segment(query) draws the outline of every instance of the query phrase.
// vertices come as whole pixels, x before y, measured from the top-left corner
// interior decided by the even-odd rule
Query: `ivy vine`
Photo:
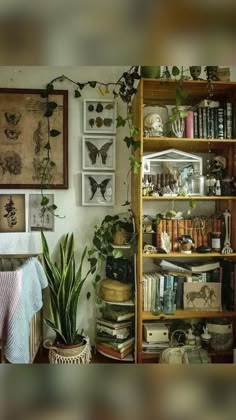
[[[55,83],[60,82],[68,82],[75,86],[74,95],[75,98],[82,98],[82,91],[87,88],[97,88],[99,92],[102,96],[112,93],[114,99],[119,97],[126,106],[126,115],[124,116],[118,115],[116,122],[116,128],[128,126],[129,135],[124,138],[124,142],[131,151],[129,159],[130,165],[130,169],[127,178],[130,172],[138,173],[138,170],[141,164],[136,158],[134,153],[140,146],[140,141],[136,139],[139,132],[139,129],[133,124],[132,102],[133,96],[137,93],[136,82],[141,78],[139,70],[139,66],[131,66],[127,71],[122,74],[116,82],[110,82],[106,83],[95,80],[84,82],[78,82],[64,75],[59,76],[55,78],[48,83],[45,91],[42,95],[46,100],[46,110],[44,115],[47,119],[47,141],[45,147],[45,156],[40,163],[39,174],[40,172],[41,193],[42,197],[41,201],[42,213],[44,215],[48,211],[56,217],[61,217],[55,213],[57,206],[54,204],[49,206],[49,199],[45,196],[44,191],[53,182],[53,171],[56,165],[56,164],[51,157],[51,139],[60,135],[60,132],[51,127],[51,118],[57,106],[56,102],[48,100],[53,92]],[[128,196],[124,205],[129,205]]]

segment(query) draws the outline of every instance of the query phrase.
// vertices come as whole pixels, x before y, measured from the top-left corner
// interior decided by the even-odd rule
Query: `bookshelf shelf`
[[[152,321],[199,318],[229,318],[234,323],[234,348],[236,344],[236,225],[236,196],[212,196],[194,195],[182,197],[173,195],[160,197],[143,197],[143,171],[141,167],[137,174],[132,175],[132,190],[131,203],[137,229],[138,248],[137,253],[137,294],[136,298],[137,308],[137,362],[158,362],[158,353],[145,353],[142,348],[143,338],[143,321]],[[226,171],[226,176],[236,178],[236,166],[233,159],[236,154],[236,82],[212,82],[215,101],[219,102],[218,110],[223,107],[224,113],[224,125],[223,139],[206,139],[208,132],[217,137],[217,128],[210,132],[208,127],[200,133],[204,138],[145,137],[143,120],[148,111],[144,107],[151,106],[169,106],[176,105],[176,88],[177,82],[173,80],[141,79],[133,103],[134,125],[140,130],[137,138],[140,142],[140,147],[135,152],[136,159],[141,162],[145,155],[157,152],[163,152],[170,149],[197,155],[202,155],[204,166],[205,174],[208,160],[215,156],[224,156],[227,162]],[[163,314],[156,316],[149,312],[143,312],[144,298],[148,288],[149,298],[153,289],[152,281],[144,286],[144,273],[154,269],[155,263],[162,259],[169,260],[189,261],[187,259],[199,259],[203,261],[212,258],[222,260],[222,282],[227,280],[232,287],[233,291],[232,302],[234,302],[232,312],[223,311],[219,312],[214,311],[176,310],[175,314],[170,316]],[[172,252],[167,254],[157,253],[148,254],[143,251],[145,243],[160,247],[161,241],[161,233],[166,231],[173,242],[172,250],[178,249],[176,240],[179,236],[189,234],[189,228],[193,229],[192,234],[196,247],[211,243],[210,238],[210,232],[222,232],[222,241],[225,241],[223,224],[217,224],[218,218],[214,219],[214,215],[221,215],[227,208],[232,215],[231,232],[231,245],[234,252],[230,254],[223,254],[219,252],[185,254],[178,252]],[[169,223],[170,219],[164,221],[155,234],[145,236],[143,232],[143,216],[148,214],[155,214],[166,211],[174,201],[176,211],[183,210],[189,200],[197,201],[197,206],[192,214],[197,215],[212,217],[212,229],[207,229],[199,235],[195,226],[188,224],[188,217],[183,223]],[[183,81],[183,85],[188,93],[183,105],[194,106],[196,111],[199,104],[208,97],[207,81]],[[232,133],[233,139],[227,139],[226,135],[231,136],[231,131],[227,131],[227,110],[226,103],[231,103],[233,111],[232,126]],[[150,176],[160,175],[154,165],[150,170]],[[219,123],[214,112],[214,124]],[[223,132],[218,132],[220,138]],[[198,114],[203,117],[203,112]],[[226,274],[224,279],[224,269]]]
[[[142,317],[143,321],[164,320],[184,319],[195,318],[232,318],[236,317],[236,311],[228,312],[230,311],[206,311],[186,310],[176,310],[175,314],[173,315],[168,315],[162,314],[158,315],[154,315],[150,312],[142,312]]]
[[[214,257],[221,258],[236,258],[236,253],[227,254],[223,254],[215,252],[202,254],[200,253],[193,252],[190,254],[186,254],[178,252],[174,252],[176,253],[171,253],[165,254],[159,253],[151,254],[143,253],[143,257],[146,258],[164,259],[175,258],[210,258]]]
[[[236,200],[236,196],[206,196],[194,195],[182,197],[183,196],[177,196],[171,195],[173,196],[169,196],[153,197],[154,196],[147,197],[143,197],[143,201],[174,201],[172,200],[188,201],[192,199],[193,200],[205,200],[209,201],[210,200],[214,201],[223,200]]]

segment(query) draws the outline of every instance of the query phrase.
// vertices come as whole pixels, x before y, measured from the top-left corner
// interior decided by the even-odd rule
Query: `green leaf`
[[[45,206],[49,203],[49,199],[45,196],[43,196],[40,204],[42,205],[40,206]]]
[[[52,137],[56,137],[61,134],[61,132],[57,130],[53,129],[51,129],[50,132],[50,136]]]
[[[56,165],[57,164],[53,161],[50,161],[50,165],[51,167],[55,167]]]
[[[81,96],[81,95],[80,91],[76,89],[74,92],[74,97],[76,98],[80,98]]]
[[[44,114],[44,116],[48,118],[52,116],[53,115],[53,111],[49,109],[48,108]]]
[[[45,92],[42,92],[40,96],[43,98],[47,98],[48,96],[48,91],[43,91]]]
[[[45,149],[50,150],[51,150],[51,147],[49,142],[48,141],[44,147]]]
[[[129,200],[128,202],[127,199],[124,204],[121,205],[124,206],[129,206],[131,204]]]
[[[196,201],[194,199],[190,199],[189,202],[189,206],[192,210],[193,209],[196,207]]]
[[[121,250],[117,249],[113,249],[112,254],[114,258],[119,258],[123,256],[123,254]]]
[[[120,116],[118,116],[116,120],[117,122],[116,126],[118,127],[116,128],[123,127],[126,125],[126,120],[124,119]]]
[[[53,83],[48,83],[47,86],[47,90],[50,91],[54,90],[54,86]]]
[[[53,205],[48,206],[48,209],[53,212],[57,209],[57,206],[55,204],[51,204]]]
[[[55,110],[57,107],[57,103],[52,101],[50,101],[49,103],[48,101],[47,107],[53,110]]]
[[[130,136],[134,136],[139,133],[139,129],[138,128],[133,126],[133,127],[130,128]]]
[[[96,81],[88,81],[88,83],[91,88],[95,88],[97,83]]]
[[[96,237],[94,237],[93,242],[94,246],[98,249],[102,248],[101,247],[101,243],[100,240]]]
[[[174,76],[178,76],[180,74],[180,70],[177,66],[173,66],[172,71],[172,75]]]

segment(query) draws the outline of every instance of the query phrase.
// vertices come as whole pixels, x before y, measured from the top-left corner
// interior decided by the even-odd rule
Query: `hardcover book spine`
[[[156,244],[157,248],[161,248],[161,238],[162,228],[163,220],[159,220],[161,221],[157,224],[156,229]]]
[[[178,281],[176,293],[176,309],[183,309],[183,301],[184,285],[185,277],[183,276],[178,276]]]
[[[216,136],[215,135],[214,118],[214,108],[208,108],[209,110],[209,138],[214,139]]]
[[[219,107],[218,110],[218,138],[220,139],[224,139],[224,109],[223,107]]]
[[[179,221],[178,219],[178,237],[182,236],[183,235],[184,235],[185,226],[184,225],[184,219],[180,219]]]
[[[202,107],[202,122],[203,134],[203,138],[205,138],[206,140],[207,136],[207,114],[205,106],[203,109]]]
[[[178,221],[176,220],[172,220],[172,244],[173,252],[177,252],[178,250]]]
[[[226,104],[226,138],[228,139],[232,139],[233,134],[232,131],[232,103],[228,102]]]
[[[206,116],[207,132],[207,136],[208,140],[210,138],[212,138],[211,135],[210,117],[210,109],[208,106],[206,109]]]
[[[170,252],[173,250],[173,244],[172,240],[173,242],[172,233],[172,221],[171,219],[167,219],[166,222],[166,231],[169,236],[170,240],[171,247]]]
[[[196,111],[195,110],[193,114],[194,122],[194,138],[199,138],[198,120],[198,112]]]
[[[217,108],[213,108],[214,120],[214,138],[217,139],[219,138],[218,127],[218,106]]]
[[[198,108],[198,122],[199,134],[199,138],[203,138],[203,125],[202,112],[202,108]]]
[[[189,138],[193,138],[194,136],[194,118],[193,111],[188,111],[188,115],[185,120],[185,129],[186,137]]]

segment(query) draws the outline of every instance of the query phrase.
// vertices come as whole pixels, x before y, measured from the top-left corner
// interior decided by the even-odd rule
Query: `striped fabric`
[[[48,284],[46,276],[42,267],[37,258],[30,258],[17,270],[9,272],[0,272],[0,336],[4,337],[4,349],[5,357],[12,363],[29,363],[30,359],[29,344],[30,322],[35,313],[39,311],[43,305],[42,298],[42,291]]]

